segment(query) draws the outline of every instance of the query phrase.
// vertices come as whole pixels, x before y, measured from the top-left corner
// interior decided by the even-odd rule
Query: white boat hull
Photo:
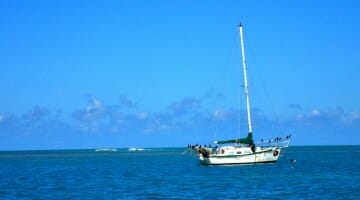
[[[281,149],[276,147],[268,147],[264,148],[258,147],[256,148],[254,153],[249,151],[251,148],[239,147],[241,148],[231,147],[233,148],[226,147],[222,147],[219,151],[212,153],[208,155],[199,153],[199,158],[200,164],[207,165],[216,165],[239,164],[246,164],[267,163],[271,163],[276,162],[279,157]],[[223,152],[222,149],[227,149]]]

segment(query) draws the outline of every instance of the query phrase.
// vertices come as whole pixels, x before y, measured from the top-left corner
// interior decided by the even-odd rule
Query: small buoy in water
[[[297,161],[294,159],[290,159],[291,164],[292,163],[295,163]]]

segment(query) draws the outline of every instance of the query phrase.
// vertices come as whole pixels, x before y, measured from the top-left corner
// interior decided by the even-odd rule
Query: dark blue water
[[[139,152],[129,152],[124,149],[117,152],[96,152],[92,150],[52,151],[34,151],[0,152],[0,199],[360,199],[360,146],[327,146],[315,147],[291,147],[285,150],[277,163],[271,164],[236,166],[200,166],[196,157],[181,154],[186,149],[151,149]],[[292,164],[288,161],[293,157],[298,161]]]

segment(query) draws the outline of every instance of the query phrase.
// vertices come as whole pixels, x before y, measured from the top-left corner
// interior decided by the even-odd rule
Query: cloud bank
[[[71,144],[81,146],[96,146],[100,144],[112,144],[120,146],[129,146],[133,144],[152,145],[166,144],[170,146],[178,146],[187,143],[203,141],[210,142],[214,137],[214,133],[222,134],[226,137],[234,137],[240,130],[241,134],[246,133],[247,129],[246,115],[245,111],[230,107],[209,107],[206,103],[206,98],[225,98],[213,92],[199,97],[185,97],[170,103],[162,112],[151,112],[141,108],[125,95],[121,95],[117,104],[109,105],[93,95],[87,95],[88,103],[79,109],[72,111],[70,120],[65,120],[60,111],[54,112],[47,108],[38,105],[34,106],[25,113],[18,115],[10,113],[0,113],[0,134],[3,139],[0,143],[0,148],[10,148],[9,144],[25,143],[27,139],[30,147],[31,142],[41,144],[39,148],[46,145],[47,141],[42,141],[45,136],[51,141],[49,145],[60,144]],[[255,135],[255,139],[262,137],[272,137],[283,134],[293,133],[295,144],[332,144],[338,142],[353,144],[355,140],[351,138],[359,138],[358,130],[360,129],[360,113],[356,111],[346,111],[342,107],[326,110],[319,108],[315,108],[308,110],[303,109],[299,104],[290,104],[288,108],[298,111],[295,115],[277,120],[271,119],[260,109],[253,109],[253,117],[254,131],[260,133]],[[315,138],[314,142],[307,141],[309,137]],[[334,139],[343,137],[342,141]],[[279,130],[279,126],[285,127]]]

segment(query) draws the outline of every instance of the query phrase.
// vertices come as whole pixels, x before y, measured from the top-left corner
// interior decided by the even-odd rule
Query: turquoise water
[[[184,148],[149,149],[137,152],[128,152],[125,148],[115,152],[95,152],[95,150],[34,151],[0,152],[0,199],[360,199],[360,146],[310,146],[308,147],[291,147],[285,150],[277,163],[239,166],[202,166],[198,164],[197,158],[187,154],[183,155]],[[296,163],[289,163],[290,158],[297,159]]]

